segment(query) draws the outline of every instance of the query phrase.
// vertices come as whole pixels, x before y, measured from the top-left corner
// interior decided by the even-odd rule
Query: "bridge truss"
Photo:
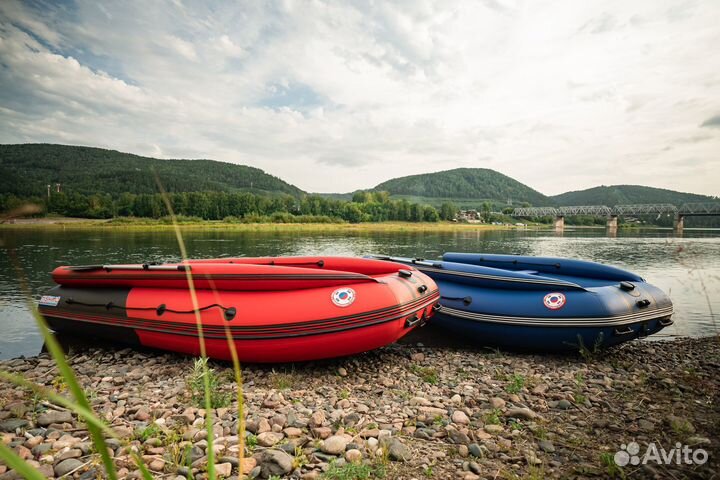
[[[586,215],[612,217],[614,216],[631,215],[635,216],[642,215],[673,214],[677,216],[687,216],[720,215],[720,202],[707,202],[703,203],[686,203],[679,207],[668,203],[650,204],[619,205],[612,207],[601,205],[553,207],[535,207],[517,208],[513,210],[512,216],[529,218],[547,216],[562,217],[576,215]]]

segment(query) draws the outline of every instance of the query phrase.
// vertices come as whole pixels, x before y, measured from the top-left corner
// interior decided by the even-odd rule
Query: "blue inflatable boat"
[[[441,307],[431,323],[456,332],[480,344],[507,348],[551,351],[596,350],[653,334],[672,324],[673,305],[668,295],[633,273],[617,268],[586,261],[558,258],[484,254],[446,253],[441,261],[380,256],[375,257],[411,265],[430,276],[440,287]]]

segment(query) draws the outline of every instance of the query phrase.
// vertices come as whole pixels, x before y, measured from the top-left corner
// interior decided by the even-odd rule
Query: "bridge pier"
[[[618,216],[616,215],[610,215],[607,219],[607,228],[612,230],[616,230],[618,227]]]
[[[563,230],[564,228],[564,216],[560,215],[557,215],[555,219],[554,224],[554,228],[557,230]]]
[[[674,230],[678,233],[682,233],[684,226],[684,215],[678,213],[675,217],[674,222]]]

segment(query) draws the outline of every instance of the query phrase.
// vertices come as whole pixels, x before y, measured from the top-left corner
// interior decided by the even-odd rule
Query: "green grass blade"
[[[0,441],[0,457],[7,465],[9,467],[19,474],[24,478],[28,480],[45,480],[45,477],[22,459],[12,450]]]
[[[93,411],[83,390],[66,360],[65,355],[57,340],[51,332],[45,320],[39,313],[36,306],[32,300],[28,283],[21,269],[13,250],[9,250],[21,288],[26,294],[28,309],[32,314],[43,337],[46,347],[55,361],[59,371],[79,407],[88,411]],[[107,474],[110,480],[117,480],[117,474],[113,461],[109,454],[107,445],[100,429],[91,423],[87,423],[88,430],[92,438],[93,443],[100,455]]]
[[[231,353],[234,375],[237,387],[238,421],[239,453],[238,451],[239,471],[243,472],[243,467],[245,451],[245,430],[244,407],[244,396],[242,371],[237,352],[236,346],[233,340],[231,332],[225,321],[225,334],[228,341],[228,345]]]
[[[192,268],[185,268],[185,271],[193,309],[195,313],[195,317],[201,356],[203,360],[203,375],[205,415],[205,426],[207,433],[208,476],[209,480],[216,480],[214,443],[213,422],[213,414],[212,410],[210,382],[207,364],[207,357],[206,346],[203,331],[202,319],[200,315],[199,305],[192,272]],[[157,174],[153,171],[155,180],[172,222],[181,255],[182,263],[189,267],[187,251],[171,202]]]
[[[88,411],[93,411],[82,388],[66,360],[62,349],[56,339],[50,331],[44,319],[39,315],[33,303],[30,306],[35,317],[44,339],[46,347],[53,357],[60,372],[79,407]],[[91,436],[96,449],[100,455],[107,474],[110,480],[117,480],[117,473],[113,462],[108,452],[108,448],[102,433],[101,429],[91,423],[87,423],[88,430]]]
[[[143,480],[153,480],[152,474],[142,460],[142,458],[137,453],[133,453],[133,457],[138,468],[141,473]]]

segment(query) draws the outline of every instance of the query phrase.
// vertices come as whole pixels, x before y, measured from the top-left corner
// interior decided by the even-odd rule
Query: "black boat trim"
[[[373,282],[382,283],[379,279],[364,274],[344,275],[320,274],[315,275],[307,274],[270,274],[266,273],[260,274],[214,274],[192,273],[192,280],[212,280],[216,281],[225,280],[248,280],[259,281],[292,280],[306,281],[311,280],[336,280]],[[73,281],[82,280],[88,280],[97,282],[128,281],[146,281],[171,280],[188,281],[188,275],[184,274],[169,274],[161,273],[150,276],[133,273],[121,273],[110,276],[84,275],[80,274],[69,277],[62,277],[55,280],[61,285],[71,285]]]
[[[505,316],[475,313],[441,306],[438,313],[471,321],[514,325],[518,326],[583,327],[595,328],[602,327],[612,327],[652,320],[669,318],[674,312],[672,305],[654,310],[637,312],[621,315],[605,317],[569,317],[561,318]]]
[[[425,297],[418,304],[399,312],[389,312],[389,316],[367,319],[363,322],[345,323],[333,325],[319,325],[314,329],[293,329],[293,333],[283,332],[253,332],[249,334],[240,334],[239,328],[227,328],[233,340],[237,341],[246,340],[271,340],[337,333],[355,329],[364,328],[403,319],[424,310],[435,302],[434,298]],[[57,319],[89,324],[156,332],[168,335],[175,335],[199,337],[197,324],[172,324],[172,327],[162,328],[159,322],[141,319],[95,316],[91,318],[79,318],[70,312],[52,311],[44,314],[49,319]],[[227,339],[226,330],[218,327],[203,325],[203,337],[207,339]]]
[[[228,327],[232,335],[245,335],[245,333],[270,334],[285,330],[310,330],[337,325],[344,325],[371,321],[381,316],[394,315],[403,316],[425,307],[439,300],[439,292],[436,288],[434,291],[404,303],[361,313],[302,322],[284,323],[265,325],[244,326],[236,324]],[[39,306],[42,315],[66,318],[74,318],[81,322],[86,318],[102,319],[107,323],[131,323],[137,328],[143,329],[147,327],[163,327],[168,330],[175,329],[197,332],[197,323],[183,323],[153,319],[130,317],[121,317],[99,314],[58,309],[51,307]],[[216,330],[224,335],[225,325],[210,325],[203,323],[203,331],[212,332]],[[97,304],[95,308],[106,310],[105,305]],[[145,307],[135,307],[134,310],[143,310]],[[146,307],[151,310],[156,310],[157,307]]]

